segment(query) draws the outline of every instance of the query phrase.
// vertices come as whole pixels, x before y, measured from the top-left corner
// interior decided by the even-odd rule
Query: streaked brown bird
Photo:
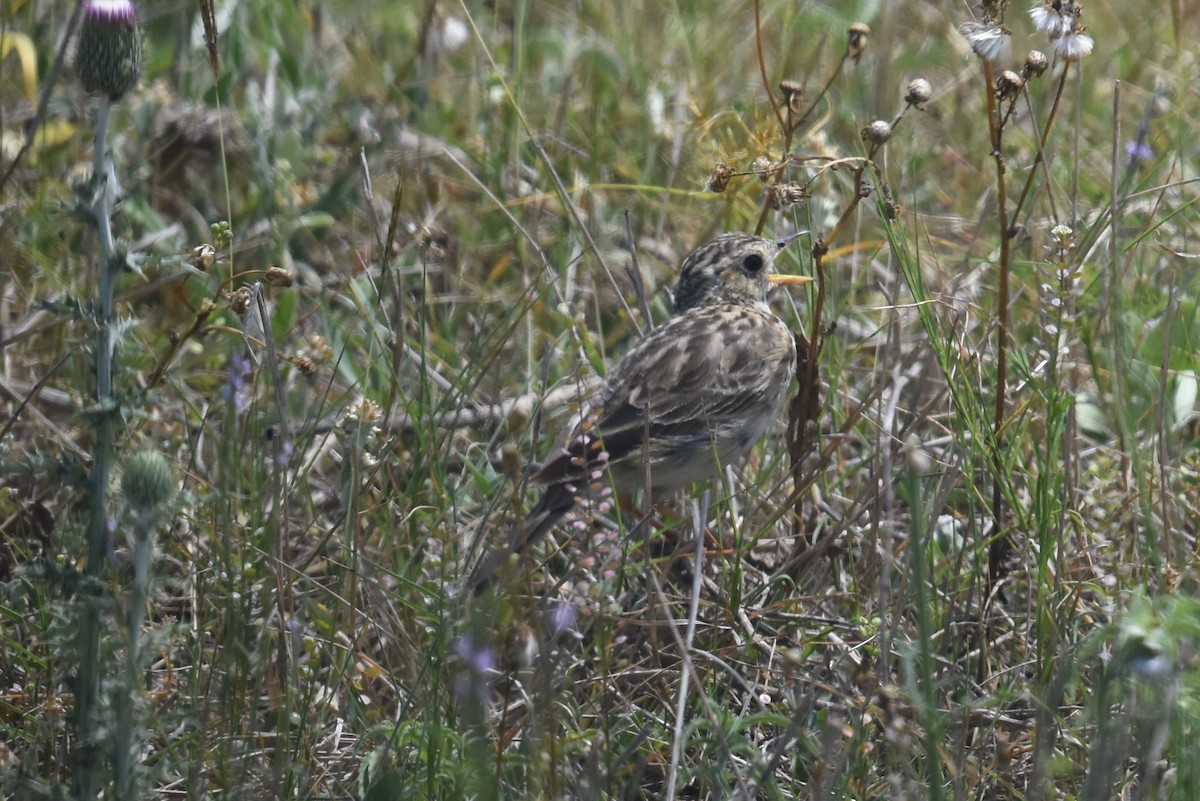
[[[723,234],[694,250],[682,263],[671,319],[641,339],[609,373],[604,383],[577,416],[557,449],[530,480],[547,488],[537,504],[514,533],[508,548],[488,555],[476,570],[472,585],[481,590],[501,562],[540,539],[585,498],[598,497],[605,485],[621,498],[646,488],[652,501],[719,475],[725,466],[737,464],[777,416],[795,371],[796,350],[793,332],[766,304],[771,285],[804,283],[809,277],[773,273],[775,257],[782,248],[805,232],[774,240],[738,233]]]

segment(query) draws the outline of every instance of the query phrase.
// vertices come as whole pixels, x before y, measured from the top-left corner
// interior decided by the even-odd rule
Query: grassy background
[[[245,0],[217,8],[219,68],[214,76],[193,4],[145,2],[146,77],[115,111],[111,141],[125,196],[114,223],[136,267],[120,280],[119,454],[159,449],[175,466],[180,492],[157,534],[155,581],[134,692],[120,679],[131,571],[126,501],[112,502],[113,554],[101,587],[82,580],[93,383],[95,232],[76,212],[78,184],[90,171],[92,101],[69,79],[55,87],[34,145],[0,193],[0,330],[4,424],[0,446],[0,789],[11,798],[59,797],[89,755],[73,734],[74,640],[82,604],[100,606],[105,704],[134,699],[139,785],[155,797],[418,798],[1194,798],[1200,795],[1197,570],[1200,477],[1197,163],[1199,9],[1189,3],[1087,2],[1094,53],[1072,68],[1012,244],[1007,406],[1001,446],[991,437],[998,357],[999,216],[983,71],[957,28],[979,10],[952,2],[762,2],[757,37],[753,3],[287,3]],[[460,588],[471,562],[530,502],[521,465],[542,458],[568,418],[570,394],[666,314],[678,260],[714,232],[756,228],[766,186],[750,172],[756,157],[782,158],[785,146],[760,70],[773,90],[782,78],[802,82],[814,113],[795,135],[785,180],[808,186],[807,201],[766,215],[767,232],[838,232],[822,262],[794,247],[785,269],[824,276],[819,415],[795,464],[781,424],[722,493],[685,499],[646,535],[620,536],[636,519],[565,526],[501,592],[473,601]],[[0,170],[16,153],[73,3],[0,2]],[[1032,82],[1003,138],[1008,206],[1032,169],[1062,64]],[[925,111],[908,110],[866,174],[876,191],[855,206],[862,127],[900,112],[907,82],[920,76],[935,88]],[[1049,50],[1019,3],[1005,17],[1014,41],[997,66],[1019,70],[1029,47]],[[293,286],[265,288],[269,320],[239,314],[233,292],[263,280],[270,265],[290,272]],[[775,304],[796,331],[812,332],[815,293],[792,291]],[[872,28],[864,57],[843,62],[849,24]],[[1002,577],[987,575],[994,542],[1014,546]],[[200,276],[184,268],[201,245],[214,245],[215,262]],[[724,192],[709,191],[718,163],[738,171]],[[704,581],[694,583],[695,533],[704,532]],[[97,760],[113,748],[115,723],[104,724]],[[998,528],[991,512],[995,486],[1005,501]],[[884,184],[900,210],[885,219]]]

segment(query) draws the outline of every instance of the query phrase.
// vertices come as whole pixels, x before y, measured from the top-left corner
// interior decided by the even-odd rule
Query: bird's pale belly
[[[634,465],[613,466],[613,482],[620,494],[633,494],[649,486],[652,498],[657,499],[685,489],[694,484],[719,478],[727,466],[737,466],[774,420],[777,409],[772,409],[770,414],[761,414],[747,419],[737,429],[682,436],[664,437],[656,442],[647,459],[636,470],[628,469]]]

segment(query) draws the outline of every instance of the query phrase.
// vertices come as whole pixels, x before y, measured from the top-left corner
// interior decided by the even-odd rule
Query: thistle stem
[[[110,164],[107,153],[107,132],[112,102],[105,96],[101,100],[95,123],[92,187],[94,194],[88,211],[94,222],[99,236],[98,295],[95,311],[97,329],[95,351],[96,383],[95,434],[89,489],[88,557],[85,569],[87,590],[80,593],[80,626],[78,643],[79,677],[74,721],[79,749],[75,786],[77,797],[94,798],[99,777],[99,745],[97,741],[97,719],[101,672],[100,657],[100,586],[110,548],[107,506],[115,437],[114,424],[115,403],[112,382],[114,275],[117,268],[111,223]]]

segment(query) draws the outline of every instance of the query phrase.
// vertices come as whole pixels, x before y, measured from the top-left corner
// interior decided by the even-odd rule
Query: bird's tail
[[[508,544],[494,549],[483,558],[476,567],[470,580],[470,586],[474,594],[481,593],[489,587],[498,569],[515,554],[521,553],[548,533],[575,505],[576,501],[574,489],[565,484],[553,484],[547,488],[535,506],[519,525],[515,525]]]

